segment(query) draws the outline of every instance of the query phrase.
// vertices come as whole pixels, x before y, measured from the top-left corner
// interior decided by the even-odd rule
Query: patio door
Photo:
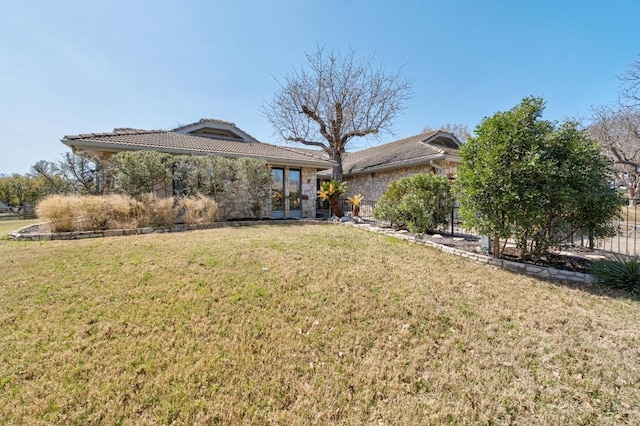
[[[297,169],[290,169],[288,175],[289,205],[289,213],[288,217],[295,218],[301,218],[301,170]]]

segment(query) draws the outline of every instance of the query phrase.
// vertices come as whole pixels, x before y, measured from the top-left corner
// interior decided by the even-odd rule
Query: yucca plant
[[[594,262],[591,268],[591,274],[595,276],[599,284],[612,288],[619,289],[624,289],[636,293],[640,293],[640,257],[634,256],[629,258],[615,254],[609,258],[600,260]]]
[[[358,194],[347,198],[347,201],[353,205],[353,215],[355,216],[359,216],[360,208],[361,203],[364,197],[360,194]]]
[[[342,182],[335,180],[322,182],[320,189],[317,191],[318,197],[324,201],[328,201],[330,205],[332,211],[336,216],[340,217],[344,216],[344,212],[339,204],[339,197],[346,192],[346,184]]]

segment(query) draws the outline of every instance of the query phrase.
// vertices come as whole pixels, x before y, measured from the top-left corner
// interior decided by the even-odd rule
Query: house
[[[266,162],[271,168],[274,178],[271,198],[268,203],[268,216],[275,218],[316,218],[321,212],[322,204],[317,203],[317,190],[321,181],[330,178],[330,169],[335,163],[327,158],[323,151],[279,146],[258,141],[233,123],[215,119],[201,119],[200,121],[170,130],[147,130],[128,128],[117,128],[108,133],[95,133],[65,136],[61,141],[75,152],[86,153],[96,160],[100,185],[108,191],[114,188],[110,174],[110,156],[122,151],[152,150],[172,154],[210,154],[232,158],[253,158]],[[346,153],[343,164],[344,179],[347,183],[348,194],[354,195],[360,193],[369,202],[376,202],[390,183],[402,177],[425,172],[438,173],[453,178],[461,161],[458,155],[459,141],[454,135],[441,131],[431,131],[359,151]],[[247,202],[239,197],[223,197],[217,200],[224,219],[251,217]]]
[[[234,123],[213,119],[201,119],[200,121],[170,130],[147,130],[127,128],[117,128],[108,133],[95,133],[65,136],[61,141],[75,152],[86,153],[95,159],[99,170],[98,177],[101,186],[113,186],[109,171],[111,156],[122,151],[152,150],[172,154],[216,155],[231,158],[251,158],[263,161],[270,165],[274,178],[272,193],[274,195],[269,202],[271,218],[287,218],[316,217],[317,182],[316,177],[317,171],[332,167],[334,163],[322,156],[320,152],[283,147],[260,142],[239,128]],[[242,200],[231,198],[217,200],[224,219],[251,217],[247,203]]]
[[[364,200],[376,202],[390,183],[401,178],[420,173],[436,173],[454,179],[461,161],[458,151],[461,142],[452,134],[447,132],[437,130],[421,133],[416,135],[355,152],[347,153],[343,161],[343,179],[347,184],[347,195],[361,194]]]

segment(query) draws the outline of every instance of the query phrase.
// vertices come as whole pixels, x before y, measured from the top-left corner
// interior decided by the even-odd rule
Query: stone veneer
[[[367,173],[345,176],[344,180],[347,184],[347,196],[352,196],[360,193],[365,201],[377,201],[384,192],[390,183],[399,179],[421,173],[432,173],[435,171],[439,174],[447,176],[454,176],[457,172],[457,164],[452,162],[440,161],[436,163],[437,169],[427,164],[418,166],[406,167],[387,171]]]
[[[251,198],[246,188],[236,188],[232,191],[220,194],[215,197],[219,210],[218,216],[220,220],[239,219],[254,217],[251,207]],[[316,212],[316,168],[301,168],[301,218],[315,218]],[[115,182],[109,171],[112,166],[111,157],[114,153],[101,151],[92,153],[100,164],[98,173],[101,193],[115,192]],[[259,218],[269,218],[271,214],[271,199],[270,194],[264,201]],[[159,186],[153,189],[158,196],[172,195],[171,188],[164,188]],[[285,218],[289,218],[289,188],[285,185]],[[290,167],[285,167],[285,178],[288,182],[288,174]],[[283,167],[274,164],[273,167]]]

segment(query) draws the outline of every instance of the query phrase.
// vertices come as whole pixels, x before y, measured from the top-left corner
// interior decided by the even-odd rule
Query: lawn
[[[557,285],[509,273],[386,236],[337,225],[302,225],[298,226],[264,226],[72,241],[26,242],[0,241],[0,420],[0,424],[454,424],[640,424],[640,302],[621,294]]]
[[[6,220],[0,221],[0,239],[4,239],[8,238],[8,233],[11,232],[16,231],[27,226],[28,226],[43,222],[41,220],[35,219],[29,219],[25,220]]]

